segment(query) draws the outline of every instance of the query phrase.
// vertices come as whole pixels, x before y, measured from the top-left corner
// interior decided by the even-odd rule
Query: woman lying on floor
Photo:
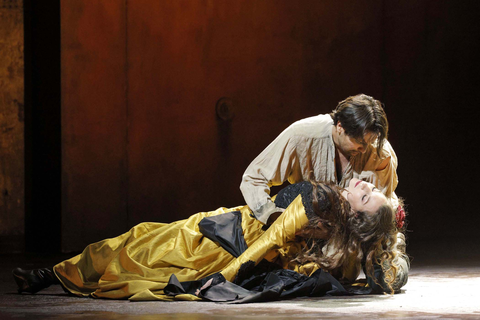
[[[287,208],[268,228],[252,217],[248,206],[197,213],[186,219],[167,224],[161,223],[141,223],[123,235],[91,244],[80,254],[51,268],[30,270],[14,269],[13,274],[20,291],[34,293],[53,284],[61,284],[67,292],[80,296],[100,298],[143,300],[198,300],[250,302],[309,295],[348,294],[336,279],[343,281],[354,281],[358,275],[363,262],[371,286],[392,292],[397,268],[395,261],[397,255],[395,247],[398,231],[395,212],[388,199],[371,184],[353,178],[347,189],[343,190],[333,185],[319,183],[303,182],[289,186],[280,191],[275,200],[277,206]]]

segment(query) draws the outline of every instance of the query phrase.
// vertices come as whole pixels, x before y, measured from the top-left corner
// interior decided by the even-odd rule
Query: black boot
[[[28,270],[24,270],[20,268],[15,268],[12,272],[14,279],[18,286],[18,293],[28,292],[33,294],[43,289],[48,287],[53,284],[60,284],[59,280],[55,275],[52,268],[47,268]]]

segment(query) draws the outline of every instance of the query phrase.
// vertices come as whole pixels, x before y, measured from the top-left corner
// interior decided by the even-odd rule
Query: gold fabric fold
[[[99,298],[143,300],[163,300],[170,301],[174,298],[165,295],[163,291],[173,273],[180,282],[198,280],[215,273],[225,271],[229,281],[233,277],[244,259],[255,259],[256,263],[270,250],[281,247],[294,238],[297,231],[308,222],[300,195],[267,231],[262,230],[262,224],[252,216],[248,206],[229,208],[220,208],[214,211],[197,213],[186,219],[168,224],[148,222],[139,224],[127,232],[117,237],[103,240],[89,245],[81,254],[57,264],[54,268],[55,273],[65,288],[75,295]],[[205,237],[199,232],[198,223],[205,217],[212,216],[233,211],[242,211],[242,226],[245,240],[249,248],[237,259],[216,243]],[[198,300],[198,297],[190,295],[178,295],[174,300]]]
[[[233,281],[238,271],[242,264],[252,260],[256,264],[266,256],[270,252],[288,245],[288,242],[295,240],[295,234],[308,224],[308,221],[302,201],[301,195],[299,195],[277,219],[260,238],[256,241],[240,256],[231,263],[221,272],[227,281]]]

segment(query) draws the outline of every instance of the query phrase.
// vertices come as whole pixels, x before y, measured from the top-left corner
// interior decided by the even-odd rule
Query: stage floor
[[[393,296],[379,295],[339,297],[305,298],[283,301],[238,305],[231,305],[208,302],[137,302],[100,300],[67,296],[59,286],[53,286],[35,295],[16,293],[16,286],[10,274],[12,268],[16,266],[31,268],[49,266],[71,256],[67,255],[42,256],[36,255],[1,255],[0,282],[0,319],[12,319],[22,317],[29,319],[46,319],[66,318],[89,319],[239,319],[347,319],[351,318],[368,319],[480,319],[480,246],[472,241],[457,240],[450,243],[441,243],[424,241],[408,250],[414,257],[408,283],[399,294]]]

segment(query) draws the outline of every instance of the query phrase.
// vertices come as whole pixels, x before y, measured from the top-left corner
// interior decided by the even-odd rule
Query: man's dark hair
[[[363,141],[365,135],[368,131],[377,136],[377,155],[380,157],[383,146],[388,135],[388,121],[384,110],[380,101],[364,94],[358,94],[360,95],[351,96],[340,102],[330,115],[336,126],[339,121],[346,132],[344,133],[356,140]]]

